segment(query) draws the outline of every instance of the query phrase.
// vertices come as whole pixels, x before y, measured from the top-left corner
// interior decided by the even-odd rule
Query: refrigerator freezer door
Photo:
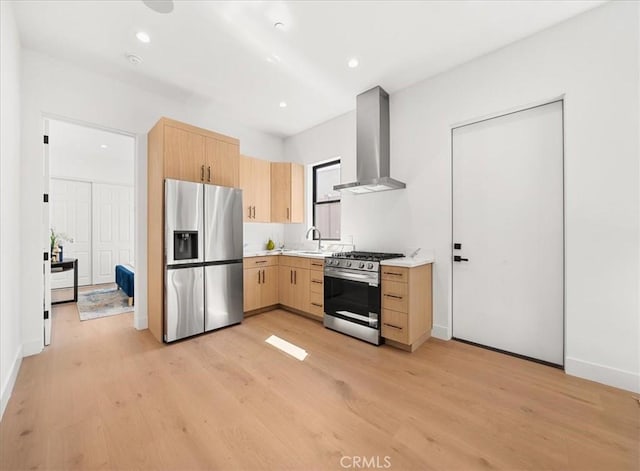
[[[203,184],[167,179],[165,179],[165,235],[166,265],[172,265],[190,263],[198,263],[204,261],[203,212]]]
[[[165,341],[169,342],[204,332],[204,286],[203,267],[192,267],[190,268],[181,268],[169,269],[165,271]]]
[[[205,253],[204,262],[218,261],[241,260],[243,256],[243,225],[242,202],[242,190],[234,188],[204,184],[205,197],[204,205],[205,217],[205,240],[204,245]]]
[[[243,263],[238,263],[210,265],[205,267],[205,302],[206,306],[205,323],[205,330],[208,331],[239,323],[243,320]]]

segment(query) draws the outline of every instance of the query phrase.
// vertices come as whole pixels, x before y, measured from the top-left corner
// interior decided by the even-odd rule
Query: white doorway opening
[[[135,210],[134,193],[137,142],[136,137],[130,134],[54,118],[45,118],[45,133],[48,137],[45,141],[45,188],[48,198],[48,207],[44,212],[44,231],[59,245],[63,245],[62,251],[52,250],[51,256],[66,261],[76,259],[78,287],[104,284],[115,286],[115,265],[134,266],[134,218]],[[73,270],[52,274],[45,266],[45,311],[51,313],[51,288],[56,291],[54,299],[68,300],[74,289],[74,275]],[[45,320],[45,345],[50,344],[51,334],[51,314]]]

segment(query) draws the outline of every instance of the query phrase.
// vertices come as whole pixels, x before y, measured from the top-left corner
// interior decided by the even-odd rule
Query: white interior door
[[[93,284],[110,283],[115,282],[115,265],[124,263],[129,264],[133,263],[134,242],[133,237],[133,217],[134,211],[132,187],[117,185],[94,183],[93,188],[93,279]]]
[[[460,249],[453,249],[453,255],[469,260],[453,261],[452,300],[454,337],[563,366],[564,325],[563,180],[563,120],[562,101],[549,104],[458,128],[453,130],[453,189],[453,243],[462,244]]]
[[[63,243],[63,258],[76,258],[78,269],[78,285],[92,285],[91,228],[91,194],[92,190],[90,182],[76,181],[53,178],[51,179],[50,202],[51,226],[57,232],[65,234],[74,239],[72,243],[68,242]],[[73,270],[51,275],[51,285],[53,289],[73,286]]]

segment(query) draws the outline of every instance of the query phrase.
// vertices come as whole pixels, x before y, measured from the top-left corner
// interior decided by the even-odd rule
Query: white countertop
[[[266,250],[250,252],[245,252],[243,256],[246,258],[250,257],[265,256],[271,256],[280,255],[300,257],[320,259],[324,259],[326,257],[331,255],[331,252],[318,252],[298,250],[287,250],[283,251],[279,249],[275,249],[270,251]]]
[[[406,257],[385,260],[379,263],[383,266],[394,266],[411,268],[432,263],[435,261],[433,257],[425,256],[420,257],[418,256],[414,258]]]

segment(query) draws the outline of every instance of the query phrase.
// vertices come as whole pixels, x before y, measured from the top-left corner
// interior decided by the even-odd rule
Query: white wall
[[[611,2],[526,39],[391,95],[391,175],[407,184],[406,190],[360,195],[343,194],[343,233],[352,233],[358,249],[395,250],[418,246],[435,251],[434,302],[434,336],[450,338],[451,222],[450,128],[455,124],[562,96],[565,98],[566,289],[566,372],[632,390],[640,390],[639,319],[638,287],[639,279],[639,84],[638,2]],[[335,155],[343,156],[342,182],[355,181],[355,114],[351,113],[285,140],[285,159],[308,163]]]
[[[20,292],[20,279],[16,275],[16,268],[21,265],[20,206],[20,102],[21,95],[20,78],[20,45],[11,3],[7,2],[0,2],[0,95],[2,99],[0,103],[0,255],[2,259],[0,266],[0,419],[3,414],[13,388],[22,357],[21,318],[22,306]],[[38,264],[41,270],[42,262]]]
[[[220,114],[213,104],[192,99],[185,100],[159,94],[30,50],[22,50],[22,141],[21,180],[31,182],[21,188],[22,213],[20,231],[24,237],[21,255],[21,279],[24,285],[21,291],[24,350],[25,354],[39,353],[43,345],[43,325],[40,299],[32,293],[42,292],[40,220],[29,216],[39,213],[43,187],[32,176],[42,168],[42,130],[43,116],[58,116],[138,135],[137,149],[142,152],[135,168],[136,188],[136,293],[146,293],[146,189],[146,133],[162,115],[240,138],[242,153],[272,160],[282,160],[282,139],[249,128]],[[146,300],[139,297],[136,303],[136,327],[146,328]]]

